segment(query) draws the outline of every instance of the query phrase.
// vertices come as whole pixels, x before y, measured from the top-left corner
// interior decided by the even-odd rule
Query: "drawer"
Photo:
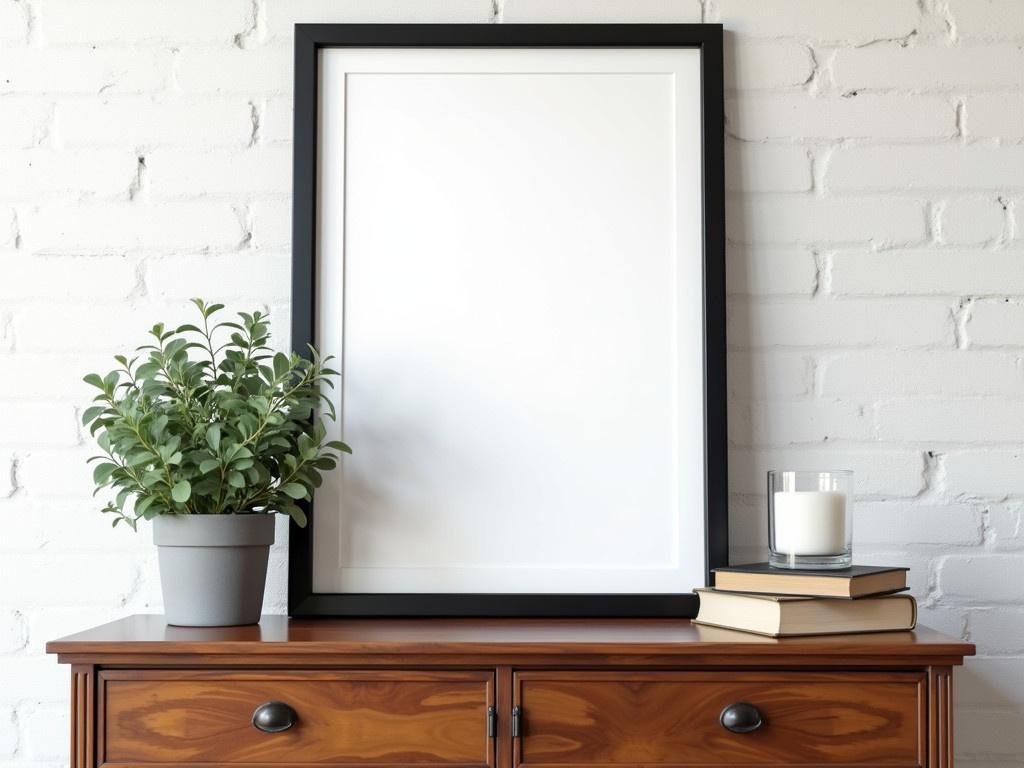
[[[494,678],[490,671],[412,672],[384,671],[235,672],[143,671],[112,670],[100,672],[98,696],[98,756],[101,763],[181,765],[255,763],[301,765],[436,765],[493,766],[493,740],[488,736],[487,711],[494,701]],[[251,724],[255,709],[269,701],[286,702],[296,713],[295,725],[281,732],[266,733]]]
[[[515,743],[515,765],[538,767],[574,765],[641,766],[754,766],[765,765],[922,766],[925,760],[925,675],[913,673],[659,672],[523,672],[515,675],[515,703],[522,708],[521,736]],[[724,709],[736,703],[752,703],[761,715],[762,726],[748,733],[732,733],[719,722]]]

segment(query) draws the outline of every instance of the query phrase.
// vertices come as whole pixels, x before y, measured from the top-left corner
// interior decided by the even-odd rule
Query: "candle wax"
[[[774,493],[774,517],[775,551],[791,555],[836,555],[846,551],[846,498],[844,493],[829,491],[781,491]]]

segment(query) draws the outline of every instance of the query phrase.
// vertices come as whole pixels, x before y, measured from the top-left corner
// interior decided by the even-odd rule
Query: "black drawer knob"
[[[258,706],[252,715],[252,725],[259,730],[268,733],[276,733],[285,731],[291,728],[297,720],[297,713],[293,708],[283,702],[271,701]]]
[[[733,733],[748,733],[759,729],[763,724],[762,715],[754,705],[744,702],[739,702],[730,705],[723,709],[720,716],[720,722],[723,727]]]

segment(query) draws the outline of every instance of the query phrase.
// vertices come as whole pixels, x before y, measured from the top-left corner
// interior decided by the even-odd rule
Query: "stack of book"
[[[715,588],[696,589],[701,599],[696,623],[761,634],[773,637],[910,630],[916,625],[917,606],[913,597],[905,593],[907,568],[891,567],[856,566],[843,570],[785,570],[771,567],[766,563],[715,569]]]

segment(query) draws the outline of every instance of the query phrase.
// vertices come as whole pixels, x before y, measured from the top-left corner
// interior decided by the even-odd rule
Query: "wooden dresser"
[[[267,616],[259,626],[213,629],[169,627],[160,616],[134,616],[50,643],[47,650],[72,667],[72,767],[118,766],[463,766],[579,768],[586,766],[887,766],[945,768],[952,765],[952,669],[975,647],[923,628],[911,633],[775,640],[671,620],[346,620],[296,621]]]

